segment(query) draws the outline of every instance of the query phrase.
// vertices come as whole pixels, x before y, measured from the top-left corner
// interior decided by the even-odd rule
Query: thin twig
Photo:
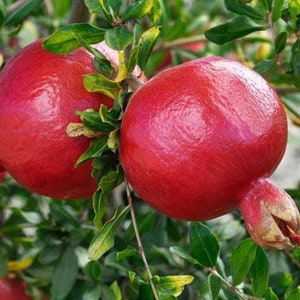
[[[138,246],[139,252],[143,261],[148,278],[150,284],[154,295],[155,300],[159,300],[159,296],[155,286],[152,279],[152,275],[143,247],[142,243],[137,224],[135,213],[133,208],[133,204],[132,197],[130,191],[129,184],[126,178],[125,179],[125,185],[127,197],[130,209],[131,218],[133,225],[134,230]]]

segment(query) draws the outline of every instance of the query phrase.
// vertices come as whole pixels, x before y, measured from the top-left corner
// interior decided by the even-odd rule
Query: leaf
[[[297,39],[295,43],[293,44],[292,48],[291,59],[290,61],[292,69],[293,78],[294,84],[298,87],[300,87],[300,39]]]
[[[122,300],[122,293],[117,281],[114,281],[110,286],[110,288],[112,291],[114,295],[114,300]]]
[[[255,259],[256,254],[257,246],[251,238],[249,238],[240,242],[238,246],[233,250],[230,260],[230,267],[234,285],[238,285],[244,281]]]
[[[29,0],[31,1],[26,1],[24,5],[20,7],[15,11],[5,20],[4,25],[9,26],[15,26],[21,24],[24,19],[33,11],[36,9],[42,4],[43,0]]]
[[[149,17],[153,24],[154,24],[158,23],[162,15],[162,13],[163,11],[159,0],[153,0],[153,5],[151,10],[149,14]]]
[[[299,300],[300,298],[300,286],[297,287],[297,288],[291,291],[285,299],[288,300]]]
[[[112,170],[107,174],[104,176],[102,176],[100,181],[99,184],[100,187],[103,192],[104,193],[108,193],[121,182],[123,181],[123,173],[120,167],[116,167],[118,168],[116,170]]]
[[[38,256],[38,260],[40,264],[45,265],[51,264],[58,260],[61,255],[61,253],[63,249],[61,245],[47,245],[47,246],[43,248],[40,252]]]
[[[127,246],[127,248],[117,253],[117,257],[116,255],[117,261],[120,261],[129,257],[133,256],[137,254],[139,254],[138,250],[135,248],[131,246]]]
[[[264,15],[252,7],[248,5],[243,3],[243,1],[233,0],[225,0],[225,5],[227,9],[235,13],[240,15],[244,15],[252,19],[264,19]]]
[[[0,247],[0,258],[1,256],[0,263],[0,278],[4,277],[5,276],[7,272],[8,258],[8,254],[6,249],[2,247]]]
[[[222,282],[220,278],[217,276],[213,274],[211,274],[208,276],[209,290],[211,297],[212,300],[217,299],[218,299],[219,294],[222,286]]]
[[[120,206],[116,211],[113,217],[106,222],[92,241],[89,247],[88,251],[90,258],[96,260],[100,258],[100,257],[114,246],[114,238],[118,229],[119,225],[123,222],[129,210],[129,206],[123,207],[125,206]]]
[[[109,79],[105,76],[103,74],[97,73],[92,73],[94,74],[90,74],[84,75],[83,79],[83,83],[86,90],[90,92],[97,92],[105,95],[113,99],[117,97],[119,94],[121,90],[121,86],[116,82]]]
[[[158,292],[161,295],[169,295],[177,297],[183,292],[184,286],[190,284],[194,279],[194,277],[189,275],[177,275],[175,276],[155,277],[153,278],[155,278],[154,282]]]
[[[76,166],[76,167],[80,167],[83,163],[93,158],[95,158],[101,156],[107,149],[108,151],[107,140],[107,136],[103,136],[102,138],[96,139],[91,140],[91,142],[89,148],[81,155],[77,161]]]
[[[267,300],[279,300],[279,299],[270,286],[267,291],[264,295],[264,299]]]
[[[141,0],[132,3],[128,6],[121,19],[124,21],[131,19],[140,19],[144,16],[148,14],[151,10],[153,6],[153,0]]]
[[[275,50],[278,55],[283,49],[284,51],[284,49],[286,45],[288,35],[287,32],[282,32],[278,34],[275,39]]]
[[[228,20],[228,22],[222,25],[217,26],[210,29],[205,32],[205,35],[207,39],[215,43],[220,45],[233,40],[247,35],[253,32],[267,29],[267,25],[265,24],[255,22],[252,20],[245,16],[238,16],[240,17],[235,17]]]
[[[88,44],[94,44],[103,41],[104,37],[105,30],[87,23],[76,23],[74,24],[69,24],[62,27],[58,29],[51,35],[43,41],[42,46],[48,51],[58,54],[67,54],[80,47],[83,46],[83,41]]]
[[[265,252],[262,248],[258,247],[257,248],[255,258],[253,263],[250,268],[250,275],[252,283],[252,289],[254,296],[258,297],[262,297],[265,293],[267,290],[269,282],[269,264],[267,256]]]
[[[68,245],[62,253],[61,257],[57,262],[54,269],[53,274],[51,285],[51,295],[53,299],[60,300],[64,299],[72,289],[76,280],[78,271],[78,263],[76,255],[72,246]]]
[[[274,23],[279,20],[281,16],[281,12],[284,2],[284,0],[274,0],[272,12],[272,22],[274,22]]]
[[[274,67],[276,67],[276,59],[268,59],[270,60],[264,59],[266,60],[262,60],[257,64],[255,65],[254,70],[263,76],[264,76],[271,72]]]
[[[93,220],[94,224],[98,230],[100,230],[103,224],[102,225],[102,220],[107,210],[107,203],[108,197],[107,199],[107,194],[103,192],[99,187],[98,190],[94,193],[93,198],[93,206],[95,215]]]
[[[296,24],[298,16],[299,16],[300,12],[300,0],[289,0],[288,3],[288,8],[291,16],[294,23]]]
[[[105,30],[105,41],[110,48],[117,50],[121,50],[126,48],[132,41],[133,37],[133,33],[128,30],[126,26],[122,25],[119,25],[119,26]]]
[[[187,261],[192,264],[197,265],[200,263],[195,259],[185,250],[180,247],[176,246],[172,246],[171,248],[170,246],[170,252],[177,255]]]
[[[82,111],[77,111],[76,114],[79,115],[85,126],[91,130],[104,132],[108,133],[115,128],[106,123],[103,123],[100,117],[98,112],[92,109],[88,109],[90,110]]]
[[[207,227],[201,223],[192,222],[190,228],[190,243],[192,255],[199,263],[203,265],[208,267],[212,267],[216,266],[216,262],[218,257],[219,251],[220,250],[218,242],[214,235],[211,232],[208,227]]]
[[[142,70],[144,69],[146,65],[151,53],[154,46],[160,34],[160,31],[158,26],[153,26],[142,34],[139,40],[139,49],[138,60],[138,64]]]

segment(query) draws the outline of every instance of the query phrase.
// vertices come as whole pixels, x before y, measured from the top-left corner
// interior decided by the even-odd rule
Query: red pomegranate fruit
[[[30,296],[26,294],[26,287],[25,285],[20,279],[16,278],[5,278],[7,277],[0,279],[0,300],[30,300],[34,299]]]
[[[66,126],[72,122],[80,122],[79,116],[75,114],[75,110],[84,110],[90,108],[98,109],[102,103],[109,108],[113,106],[113,100],[101,94],[87,92],[83,85],[83,75],[96,72],[93,63],[93,57],[85,48],[80,48],[67,55],[58,55],[48,52],[42,48],[40,39],[24,48],[8,62],[1,72],[0,81],[0,141],[0,161],[7,172],[26,188],[37,193],[54,198],[65,199],[81,199],[90,197],[96,189],[96,182],[91,176],[92,166],[88,163],[75,169],[75,164],[80,155],[89,147],[90,139],[83,136],[76,138],[69,137],[66,133]],[[96,47],[111,59],[116,61],[118,54],[103,43],[99,43]]]
[[[286,248],[299,243],[300,224],[298,211],[293,200],[283,191],[273,185],[269,178],[281,160],[285,151],[287,140],[287,119],[279,96],[259,74],[235,61],[219,57],[209,57],[188,62],[161,72],[146,83],[133,94],[122,121],[120,141],[120,159],[127,178],[134,190],[147,202],[159,211],[173,218],[192,221],[203,221],[217,217],[239,208],[244,217],[247,229],[257,243],[264,247]]]

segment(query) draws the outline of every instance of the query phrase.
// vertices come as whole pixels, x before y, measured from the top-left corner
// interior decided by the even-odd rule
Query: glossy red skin
[[[150,80],[133,95],[125,113],[121,128],[120,145],[120,159],[126,175],[134,190],[147,202],[159,211],[171,217],[186,220],[207,220],[223,215],[239,205],[240,193],[249,187],[253,181],[269,176],[276,168],[283,156],[287,140],[287,120],[281,101],[275,92],[261,76],[237,62],[219,57],[210,57],[188,62],[160,73]]]
[[[65,199],[79,199],[91,197],[96,189],[96,182],[91,176],[92,167],[89,162],[75,169],[75,164],[80,155],[87,149],[91,140],[82,136],[77,138],[67,137],[66,128],[70,122],[80,122],[79,116],[75,115],[75,111],[90,108],[98,109],[102,103],[109,107],[113,106],[113,101],[101,94],[86,92],[82,82],[84,74],[96,72],[92,62],[92,56],[83,48],[78,49],[68,55],[56,55],[46,51],[41,46],[41,39],[23,49],[9,61],[2,71],[0,78],[0,141],[0,161],[4,168],[24,187],[34,192],[54,198]]]
[[[30,296],[26,294],[26,287],[24,283],[18,279],[16,278],[12,279],[4,278],[0,280],[0,300],[30,300],[34,299]]]

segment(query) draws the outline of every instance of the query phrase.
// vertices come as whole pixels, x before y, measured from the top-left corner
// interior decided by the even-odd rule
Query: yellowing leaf
[[[9,261],[8,264],[8,270],[11,271],[20,271],[26,269],[31,266],[31,265],[33,261],[33,257],[28,257],[22,260],[16,261]]]

